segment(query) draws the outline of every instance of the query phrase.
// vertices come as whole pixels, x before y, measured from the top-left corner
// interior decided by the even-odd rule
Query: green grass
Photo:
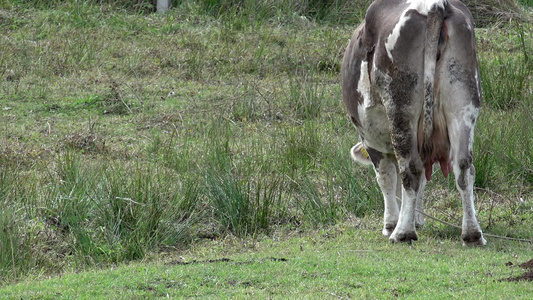
[[[358,220],[368,226],[352,228],[355,224],[346,224],[325,230],[317,230],[287,239],[262,237],[250,242],[242,242],[232,239],[206,242],[189,250],[176,253],[162,253],[159,263],[135,263],[63,276],[45,280],[23,282],[0,289],[0,298],[79,299],[183,298],[190,297],[213,298],[224,298],[329,299],[341,298],[378,299],[402,298],[417,299],[479,298],[494,299],[510,296],[515,299],[528,299],[530,292],[530,282],[509,282],[504,279],[518,276],[525,272],[516,266],[527,261],[533,256],[533,252],[529,245],[491,239],[486,248],[463,248],[457,239],[433,239],[431,226],[422,233],[424,240],[412,246],[390,244],[378,235],[380,225],[376,221]]]
[[[218,242],[237,237],[246,243],[267,237],[288,236],[318,228],[331,228],[357,218],[380,219],[384,204],[372,169],[353,164],[348,151],[358,138],[347,117],[341,101],[339,68],[346,44],[367,2],[346,4],[337,0],[319,7],[319,1],[290,1],[263,6],[253,1],[215,1],[209,2],[182,1],[165,15],[149,14],[149,9],[124,7],[122,2],[100,5],[90,2],[0,1],[0,211],[0,286],[29,278],[38,278],[152,258],[171,249],[184,252],[209,238]],[[478,29],[479,53],[485,104],[476,129],[475,146],[477,209],[484,231],[531,239],[533,173],[531,60],[532,56],[531,23]],[[461,218],[461,207],[453,179],[437,177],[428,185],[426,206],[428,212],[456,224]],[[458,231],[437,225],[418,243],[443,241],[458,246]],[[396,250],[380,238],[376,245]],[[236,250],[231,257],[243,260]],[[139,295],[151,295],[148,287]],[[407,249],[400,245],[395,253]],[[280,262],[266,261],[261,266]],[[374,230],[376,240],[380,230]]]
[[[518,0],[517,2],[523,6],[525,7],[529,7],[529,8],[533,7],[533,1],[529,0]]]

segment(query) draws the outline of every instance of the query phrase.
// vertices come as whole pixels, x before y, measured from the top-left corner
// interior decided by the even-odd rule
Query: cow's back
[[[395,122],[394,128],[402,132],[408,131],[409,119],[418,119],[422,111],[423,99],[423,79],[424,65],[423,60],[426,17],[414,10],[401,14],[408,9],[410,4],[403,1],[395,0],[391,1],[374,1],[366,13],[365,21],[357,28],[345,53],[342,70],[343,98],[344,102],[352,121],[358,129],[361,136],[370,147],[385,153],[394,153],[390,137],[391,127],[388,122]]]

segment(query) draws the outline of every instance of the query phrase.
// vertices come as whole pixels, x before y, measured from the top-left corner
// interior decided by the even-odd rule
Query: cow
[[[464,4],[456,0],[376,0],[369,6],[363,22],[356,29],[346,49],[341,69],[343,101],[349,116],[359,134],[360,142],[351,149],[351,155],[354,160],[366,164],[372,164],[384,199],[384,225],[382,233],[393,242],[411,242],[418,239],[416,228],[424,224],[422,206],[424,186],[431,178],[434,164],[438,162],[445,178],[452,170],[455,176],[455,183],[462,199],[463,213],[461,237],[464,245],[485,245],[486,241],[476,216],[473,189],[475,170],[473,163],[473,151],[474,129],[481,103],[481,90],[472,16]]]

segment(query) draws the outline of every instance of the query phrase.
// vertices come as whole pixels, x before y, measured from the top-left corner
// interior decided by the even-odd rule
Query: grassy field
[[[62,276],[43,281],[28,281],[0,289],[0,299],[142,299],[146,298],[259,299],[392,299],[396,298],[419,299],[500,299],[504,298],[529,299],[531,294],[531,282],[508,280],[520,276],[524,271],[518,265],[530,259],[533,253],[530,245],[491,240],[486,248],[464,248],[455,240],[426,238],[413,245],[392,245],[378,235],[382,225],[375,220],[363,220],[340,226],[282,237],[276,236],[247,241],[228,239],[206,242],[192,247],[178,256],[174,253],[160,253],[156,263],[134,263]],[[436,234],[435,228],[429,228],[429,233]]]
[[[49,285],[54,293],[70,280],[81,286],[106,274],[121,274],[133,282],[115,283],[124,289],[119,297],[146,296],[166,292],[165,281],[147,283],[141,273],[181,272],[190,279],[177,282],[169,294],[216,296],[218,285],[208,275],[216,268],[227,297],[263,290],[261,296],[297,297],[299,293],[320,289],[327,297],[381,294],[386,297],[413,293],[415,271],[401,276],[402,266],[416,264],[430,290],[432,271],[439,280],[456,273],[464,276],[441,288],[444,293],[460,283],[469,292],[468,279],[476,281],[476,290],[496,293],[500,285],[511,287],[516,283],[501,283],[496,280],[518,271],[501,264],[510,261],[516,265],[533,257],[531,245],[490,239],[486,249],[461,249],[458,230],[430,221],[415,247],[389,245],[380,235],[377,223],[384,209],[372,169],[352,164],[348,152],[358,138],[346,115],[341,99],[339,69],[345,47],[368,2],[321,4],[316,1],[272,1],[268,6],[255,1],[182,1],[166,15],[150,14],[144,0],[132,8],[117,0],[113,5],[68,1],[0,1],[0,286],[6,286],[0,295],[34,297],[25,285],[11,288],[7,284],[93,269],[104,270],[61,277],[35,286],[35,293]],[[529,239],[533,239],[533,85],[533,26],[528,20],[531,3],[522,1],[524,18],[490,24],[477,30],[484,104],[475,135],[476,205],[484,232]],[[461,204],[452,179],[437,174],[427,188],[427,212],[457,225],[461,219]],[[371,286],[372,278],[337,280],[336,275],[349,278],[352,271],[367,264],[376,270],[391,267],[394,273],[380,271],[385,286]],[[166,266],[166,254],[172,257],[186,256],[185,262],[231,258],[230,262]],[[304,246],[305,256],[299,255],[299,244],[308,243],[323,232],[334,232],[330,238],[319,238],[318,253]],[[252,282],[234,273],[240,270],[261,277]],[[63,292],[66,299],[82,292],[74,289],[70,295]],[[193,286],[183,294],[181,283]],[[296,284],[309,273],[304,286]],[[405,257],[398,265],[392,263],[397,257]],[[417,262],[439,260],[426,266]],[[349,294],[350,286],[362,293]],[[108,268],[130,262],[114,271]],[[480,263],[463,265],[472,259]],[[349,252],[371,249],[368,253]],[[147,266],[137,261],[152,261]],[[271,283],[276,290],[265,289]],[[287,261],[269,260],[284,257]]]

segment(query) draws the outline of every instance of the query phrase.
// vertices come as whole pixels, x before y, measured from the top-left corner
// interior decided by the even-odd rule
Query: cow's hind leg
[[[382,231],[383,235],[389,237],[392,233],[397,225],[399,213],[399,207],[397,197],[397,184],[398,178],[396,160],[393,155],[384,155],[378,152],[378,154],[370,149],[369,152],[374,164],[377,180],[384,198],[384,226]],[[378,160],[374,158],[378,156]]]
[[[415,217],[417,198],[422,195],[418,193],[424,185],[423,177],[425,176],[425,170],[418,151],[418,147],[416,131],[418,120],[415,116],[420,115],[416,113],[422,109],[415,103],[411,103],[411,98],[415,99],[417,98],[409,94],[398,93],[399,89],[417,90],[416,81],[411,82],[412,87],[406,86],[400,86],[404,81],[402,78],[399,83],[391,84],[391,90],[396,92],[389,98],[386,92],[384,99],[386,99],[385,105],[390,123],[391,133],[391,140],[395,154],[402,186],[401,206],[397,225],[389,239],[393,242],[405,242],[409,243],[413,240],[418,240],[415,225]]]
[[[415,136],[415,132],[410,129],[415,127],[408,113],[396,114],[394,118],[388,118],[392,119],[392,125],[391,138],[395,152],[399,171],[399,178],[401,179],[402,193],[402,198],[399,216],[397,225],[390,237],[391,242],[410,242],[418,239],[415,224],[415,217],[417,202],[417,198],[421,197],[420,191],[423,187],[425,183],[423,177],[425,176],[424,167],[419,155]],[[395,107],[391,111],[397,111],[401,108]]]
[[[423,176],[422,179],[418,194],[416,199],[415,210],[415,226],[417,229],[423,227],[425,224],[425,218],[423,214],[424,212],[423,200],[424,196],[424,188],[426,184],[426,180]],[[401,204],[402,194],[402,187],[401,178],[399,174],[398,166],[396,165],[397,180],[396,197],[398,204],[399,208]]]
[[[457,189],[461,195],[463,208],[462,238],[465,245],[485,245],[486,243],[477,219],[474,204],[473,188],[475,173],[473,162],[473,145],[475,124],[478,116],[481,98],[479,76],[476,57],[474,32],[470,22],[465,18],[464,14],[455,13],[449,15],[445,22],[445,33],[448,38],[445,48],[441,55],[438,69],[440,102],[444,110],[451,150],[452,165]]]
[[[420,228],[424,225],[425,225],[424,209],[423,203],[424,193],[425,186],[427,182],[426,177],[422,176],[420,183],[419,191],[417,195],[415,207],[416,211],[415,212],[415,224],[416,228]]]
[[[473,164],[472,146],[473,142],[473,134],[475,119],[477,115],[477,110],[472,107],[471,109],[467,106],[462,112],[459,118],[450,123],[450,130],[449,132],[452,149],[452,164],[455,177],[456,186],[461,196],[463,209],[462,232],[463,245],[482,246],[486,244],[483,234],[477,219],[474,204],[474,200],[473,187],[475,175],[475,168]]]
[[[410,242],[418,239],[415,224],[415,217],[416,203],[424,172],[424,169],[420,160],[418,159],[412,159],[400,158],[398,161],[400,172],[400,176],[402,183],[402,199],[398,223],[390,238],[392,242]]]

